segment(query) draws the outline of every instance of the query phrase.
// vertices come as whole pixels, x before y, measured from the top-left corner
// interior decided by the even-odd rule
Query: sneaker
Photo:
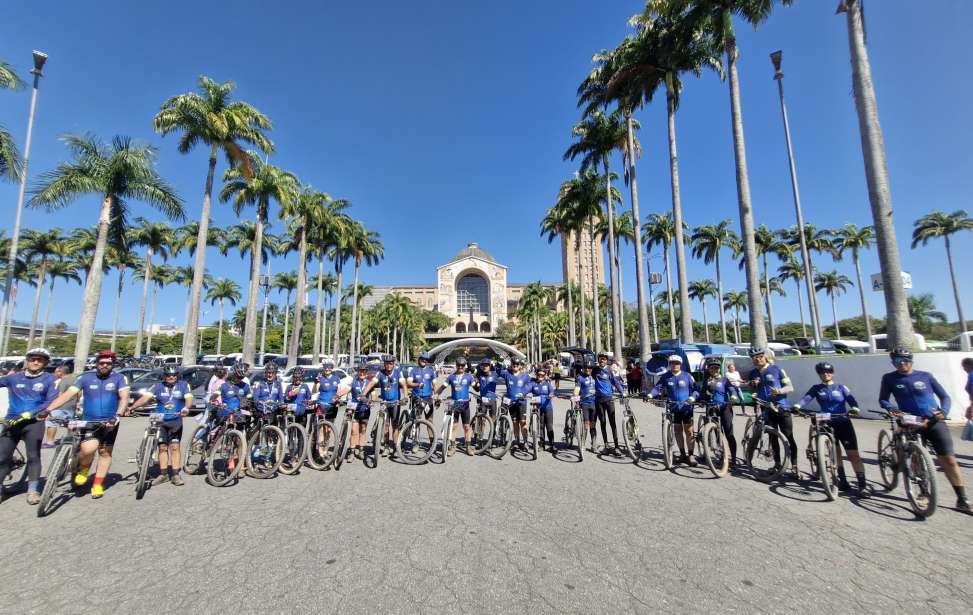
[[[43,449],[52,449],[56,447],[56,443],[52,442],[46,442],[41,445],[42,450]]]
[[[856,496],[861,499],[867,498],[871,496],[871,491],[869,487],[865,484],[859,484],[856,491]]]
[[[800,478],[800,474],[797,463],[793,463],[790,469],[790,473],[793,478],[799,479]]]
[[[78,486],[82,486],[86,484],[88,479],[88,473],[90,469],[83,471],[78,471],[74,479],[74,484]]]
[[[465,448],[466,454],[471,457],[474,453],[472,445],[470,442],[466,442],[465,444]]]
[[[448,451],[447,455],[451,457],[455,454],[456,446],[454,442],[450,442],[448,446]]]
[[[180,475],[181,474],[174,474],[171,478],[170,480],[173,485],[178,486],[182,486],[185,484],[183,480]]]
[[[356,456],[352,451],[348,451],[348,452],[345,457],[345,462],[349,464],[353,463],[356,458]]]
[[[91,497],[94,499],[98,499],[104,496],[104,487],[101,485],[94,485],[91,490]]]
[[[969,501],[966,497],[961,497],[957,499],[956,509],[961,512],[969,514],[973,514],[973,508]]]
[[[29,491],[27,495],[27,501],[28,505],[36,505],[39,503],[40,497],[39,493],[35,491]]]
[[[691,467],[697,467],[698,464],[693,453],[690,453],[686,458],[687,463]]]
[[[853,490],[849,482],[845,479],[843,480],[839,480],[838,485],[839,490],[842,491],[849,491]]]

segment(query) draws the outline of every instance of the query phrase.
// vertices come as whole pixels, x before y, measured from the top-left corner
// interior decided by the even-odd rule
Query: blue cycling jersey
[[[194,402],[192,390],[188,383],[183,380],[178,380],[172,387],[164,383],[156,383],[148,393],[157,403],[157,411],[163,414],[163,420],[173,420],[179,417],[181,412],[186,408],[187,404],[191,407]]]
[[[576,388],[577,394],[580,398],[580,401],[583,406],[589,406],[594,404],[596,396],[596,389],[597,385],[594,376],[589,376],[581,374],[576,377]]]
[[[835,383],[828,384],[820,383],[811,387],[800,401],[798,405],[806,406],[813,400],[817,401],[820,411],[834,415],[846,415],[849,407],[859,407],[848,386]]]
[[[383,370],[379,371],[372,380],[377,383],[380,388],[380,396],[383,401],[398,401],[401,395],[400,388],[400,381],[402,378],[399,368],[393,368],[392,372],[388,373]]]
[[[414,369],[409,377],[412,383],[422,385],[413,390],[419,398],[430,398],[433,394],[433,388],[436,374],[434,368],[428,366]]]
[[[729,382],[726,377],[709,377],[698,385],[698,389],[702,399],[709,403],[718,404],[723,405],[731,401],[731,396],[736,396],[739,400],[741,396],[739,388]]]
[[[289,385],[283,395],[284,402],[290,404],[294,404],[294,412],[295,416],[301,416],[305,414],[306,410],[306,402],[311,400],[312,394],[308,385],[303,382],[297,385],[293,384]]]
[[[369,385],[370,380],[366,378],[361,378],[355,377],[350,385],[351,391],[351,396],[353,400],[357,400],[363,396],[365,388]],[[356,410],[363,410],[368,409],[369,405],[367,399],[364,401],[356,401]]]
[[[613,374],[610,367],[598,368],[593,369],[593,376],[596,382],[596,398],[610,398],[613,394],[613,389],[623,396],[624,392],[623,387],[620,379]]]
[[[225,416],[239,410],[243,399],[251,398],[252,394],[250,386],[244,382],[234,383],[230,381],[226,381],[220,386],[219,391],[220,397],[225,408],[220,410],[220,416]]]
[[[332,373],[329,377],[322,374],[318,377],[318,401],[322,404],[326,406],[332,405],[335,401],[338,389],[340,385],[340,379],[336,374]]]
[[[492,372],[485,374],[481,372],[476,376],[476,387],[479,391],[482,397],[482,398],[491,400],[496,399],[496,390],[499,379],[496,373]]]
[[[538,396],[538,406],[540,410],[544,410],[553,409],[553,404],[552,399],[555,394],[555,387],[548,380],[541,383],[535,383],[531,388],[531,394]]]
[[[508,372],[504,378],[506,389],[506,396],[512,400],[522,399],[528,393],[532,384],[531,378],[524,372],[515,375]]]
[[[56,379],[53,374],[42,372],[34,377],[28,377],[25,371],[0,377],[0,387],[7,387],[9,402],[6,418],[13,419],[26,412],[35,415],[45,409],[58,395],[56,384]]]
[[[468,402],[470,398],[470,388],[473,382],[473,377],[467,373],[460,374],[454,373],[448,376],[445,381],[451,388],[451,398],[455,401]]]
[[[101,378],[97,372],[82,373],[68,389],[74,392],[82,392],[82,419],[95,421],[112,419],[117,415],[120,392],[129,388],[126,377],[118,372],[112,371],[107,377]]]
[[[652,396],[658,396],[664,391],[667,399],[677,403],[679,409],[684,409],[686,404],[683,402],[691,402],[695,401],[695,384],[693,378],[688,372],[682,371],[678,374],[668,371],[661,376],[651,393]]]
[[[785,394],[780,394],[774,395],[770,392],[772,388],[780,390],[791,385],[791,382],[785,371],[776,365],[771,364],[761,369],[754,368],[750,373],[749,380],[758,380],[760,381],[756,391],[756,396],[761,400],[776,403],[778,406],[786,408],[790,405]]]
[[[894,397],[899,411],[927,418],[933,417],[935,411],[940,408],[944,414],[948,415],[951,405],[951,400],[949,396],[940,384],[930,373],[922,371],[914,371],[906,376],[897,372],[888,373],[882,376],[879,398],[880,405],[887,410],[892,407],[888,400],[890,396]],[[938,396],[940,403],[935,400]]]
[[[255,384],[251,389],[254,402],[283,403],[283,389],[280,381],[276,380],[272,383],[265,380]]]
[[[965,389],[967,393],[970,398],[971,402],[973,402],[973,372],[969,372],[967,379],[967,383]]]

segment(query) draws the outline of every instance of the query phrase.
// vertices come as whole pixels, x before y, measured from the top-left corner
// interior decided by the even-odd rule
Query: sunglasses
[[[896,358],[892,360],[892,362],[895,366],[906,364],[911,364],[912,360],[905,358]]]

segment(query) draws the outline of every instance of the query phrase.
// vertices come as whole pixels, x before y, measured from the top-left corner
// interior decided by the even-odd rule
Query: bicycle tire
[[[335,444],[333,464],[334,469],[337,471],[339,470],[344,461],[348,446],[348,439],[350,436],[350,421],[347,419],[342,422],[342,427],[339,434],[339,438]]]
[[[528,429],[531,445],[531,454],[532,460],[538,460],[539,430],[539,418],[537,412],[532,412],[529,420]]]
[[[138,460],[139,464],[136,483],[136,499],[139,500],[143,498],[147,487],[147,477],[153,454],[153,446],[156,439],[146,436],[140,446]]]
[[[772,482],[781,476],[785,470],[789,447],[786,437],[775,428],[764,426],[758,438],[752,439],[746,453],[746,461],[755,477],[762,482]],[[779,458],[774,461],[774,465],[769,468],[765,468],[755,464],[755,454],[759,460],[773,458],[773,448],[771,443],[775,440],[778,444]]]
[[[710,422],[705,425],[702,438],[703,442],[703,448],[707,465],[715,477],[722,478],[727,475],[729,467],[728,443],[719,423],[715,422]]]
[[[303,465],[307,452],[307,445],[308,439],[306,430],[303,426],[295,422],[287,423],[285,430],[284,452],[281,464],[279,470],[282,474],[288,475],[292,475],[298,472]]]
[[[441,463],[445,465],[448,455],[448,450],[450,445],[453,428],[453,417],[451,413],[444,414],[442,430],[440,435],[441,443]]]
[[[329,469],[334,461],[337,447],[335,426],[331,421],[314,419],[309,423],[310,428],[307,432],[308,441],[307,452],[305,456],[305,463],[313,469],[321,471]]]
[[[502,459],[510,450],[513,440],[513,422],[509,415],[499,415],[496,421],[492,442],[490,447],[487,452],[490,456],[496,459]]]
[[[938,493],[935,474],[935,470],[931,456],[924,446],[911,441],[908,449],[905,470],[906,475],[903,480],[907,497],[916,516],[923,519],[930,517],[935,513],[937,506],[937,497]]]
[[[746,451],[753,437],[753,427],[755,422],[753,417],[748,417],[747,423],[746,423],[741,441],[741,444],[744,451]]]
[[[814,477],[819,475],[818,451],[817,438],[813,424],[809,426],[808,437],[808,445],[806,451],[806,456],[808,460],[810,468],[810,475]]]
[[[577,448],[580,462],[584,460],[584,450],[587,437],[587,431],[584,424],[582,411],[576,409],[575,427],[576,431],[575,436],[577,440]]]
[[[383,452],[384,443],[385,419],[376,421],[369,436],[369,439],[372,443],[372,448],[374,459],[374,468],[377,468]]]
[[[10,469],[7,476],[3,477],[2,486],[4,492],[9,493],[22,489],[27,480],[27,471],[25,443],[21,440],[17,444],[11,454]]]
[[[71,452],[70,447],[62,445],[56,449],[54,457],[50,464],[38,505],[37,512],[39,518],[47,515],[49,511],[49,507],[52,502],[68,464],[68,458]]]
[[[248,443],[248,451],[246,467],[247,475],[259,479],[265,479],[273,477],[277,472],[283,460],[284,442],[284,432],[277,427],[272,425],[264,425],[253,435]],[[259,456],[255,460],[255,454]],[[259,448],[254,447],[259,444]]]
[[[674,466],[673,460],[674,456],[674,446],[675,442],[674,427],[670,418],[663,416],[662,425],[662,436],[663,446],[664,464],[666,468],[671,470]]]
[[[427,462],[436,451],[435,429],[431,421],[421,418],[407,423],[400,432],[395,444],[396,456],[404,463],[411,465],[419,465]],[[430,431],[434,434],[431,442],[429,438]]]
[[[199,426],[194,431],[186,449],[186,455],[183,464],[183,468],[186,473],[190,475],[194,475],[199,474],[205,460],[206,455],[205,446],[206,444],[203,438],[197,437],[208,429],[203,426]]]
[[[835,442],[832,435],[825,433],[819,433],[816,438],[816,461],[818,477],[821,482],[828,500],[832,501],[836,500],[838,496],[837,473],[837,458]]]
[[[884,429],[879,432],[877,444],[877,460],[879,467],[879,472],[885,491],[891,491],[897,486],[899,478],[899,463],[897,458],[895,441],[892,433],[889,429]]]
[[[622,429],[623,437],[627,452],[635,464],[641,460],[642,449],[638,434],[638,425],[634,415],[629,415],[624,418]]]
[[[248,456],[247,441],[243,433],[234,429],[225,430],[213,443],[206,458],[207,482],[216,487],[223,487],[236,479]],[[237,462],[231,470],[229,462],[232,458]]]
[[[473,452],[478,455],[484,453],[490,445],[491,439],[493,434],[494,426],[493,420],[486,414],[478,414],[474,417],[471,429],[476,444]]]

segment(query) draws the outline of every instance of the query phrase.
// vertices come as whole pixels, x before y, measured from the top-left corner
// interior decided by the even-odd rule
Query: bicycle
[[[150,413],[149,418],[149,423],[144,432],[143,437],[134,457],[129,459],[129,463],[135,463],[137,468],[135,493],[137,501],[142,499],[148,486],[148,472],[153,460],[157,458],[160,427],[164,413]]]
[[[372,443],[372,453],[374,457],[374,463],[373,467],[377,468],[380,458],[385,454],[387,449],[393,449],[394,443],[389,440],[392,434],[392,430],[394,426],[392,414],[389,412],[389,408],[394,408],[402,405],[402,400],[398,400],[390,401],[381,399],[378,403],[379,408],[376,417],[369,432],[368,438]],[[389,439],[385,436],[387,429],[389,432]]]
[[[837,442],[831,423],[831,413],[794,409],[795,414],[810,419],[808,442],[805,453],[810,465],[812,477],[816,475],[821,482],[828,500],[833,502],[838,496],[838,470],[839,466]]]
[[[471,420],[471,430],[473,438],[473,452],[478,455],[484,453],[490,445],[494,429],[494,421],[489,412],[491,408],[496,413],[496,399],[484,399],[481,394],[471,391],[470,394],[477,399],[476,411]]]
[[[501,459],[510,451],[513,441],[513,422],[509,412],[510,404],[513,402],[507,397],[503,397],[499,406],[489,445],[486,450],[487,454],[495,459]]]
[[[273,424],[273,417],[274,404],[270,402],[261,402],[257,405],[255,413],[251,415],[247,432],[248,440],[247,444],[248,450],[246,469],[247,476],[260,479],[265,479],[274,476],[279,469],[284,460],[285,438],[283,431]]]
[[[448,406],[444,411],[442,428],[440,436],[441,444],[441,463],[445,463],[448,456],[450,448],[455,447],[455,443],[451,441],[454,422],[454,415],[457,411],[457,406],[460,402],[457,400],[450,400]],[[465,446],[471,446],[468,441]]]
[[[926,426],[927,422],[919,416],[892,411],[877,411],[890,420],[890,428],[880,431],[877,444],[879,469],[885,491],[891,491],[897,486],[900,473],[903,478],[904,488],[914,514],[924,519],[933,515],[937,506],[938,492],[933,461],[918,431]]]
[[[576,447],[580,461],[584,460],[584,445],[587,435],[584,425],[584,415],[579,400],[571,396],[557,396],[561,398],[570,400],[571,406],[566,415],[563,433],[564,440],[568,448],[573,448],[572,442],[577,442]]]
[[[540,429],[539,422],[539,399],[535,396],[530,396],[528,403],[528,410],[527,425],[528,433],[527,437],[530,448],[530,452],[532,460],[538,460],[539,440],[539,433]]]
[[[310,468],[317,470],[327,470],[336,461],[337,443],[335,437],[336,431],[334,423],[326,419],[325,411],[317,401],[306,401],[305,406],[305,429],[308,440],[305,461]]]
[[[71,420],[66,423],[67,431],[56,448],[47,471],[44,487],[41,494],[37,510],[37,517],[45,517],[50,511],[52,502],[63,490],[72,490],[72,483],[71,476],[77,467],[77,457],[84,434],[89,433],[113,421],[109,420],[99,421]]]
[[[763,482],[772,482],[782,475],[786,467],[785,461],[788,457],[790,448],[786,437],[778,429],[765,424],[768,412],[779,412],[777,405],[754,397],[755,412],[753,417],[749,417],[744,432],[742,443],[746,462],[756,478]],[[757,411],[757,405],[762,409]]]
[[[354,408],[350,405],[345,406],[345,414],[339,434],[335,443],[333,454],[333,466],[336,471],[340,470],[341,466],[344,462],[346,454],[349,448],[350,440],[350,430],[353,419]]]
[[[425,418],[425,408],[427,403],[432,403],[431,400],[424,400],[413,394],[411,398],[411,405],[402,409],[402,425],[395,443],[396,456],[406,464],[415,465],[426,463],[436,450],[435,432],[433,423]]]
[[[4,493],[10,493],[22,489],[27,480],[27,468],[25,443],[22,439],[17,444],[11,454],[10,469],[7,475],[2,478],[2,485]],[[29,413],[26,417],[22,415],[13,419],[9,420],[0,421],[0,438],[7,432],[6,431],[15,427],[31,419]]]
[[[283,457],[279,468],[280,472],[286,475],[294,475],[303,466],[307,451],[308,436],[304,426],[297,422],[295,415],[295,408],[293,404],[280,403],[275,405],[275,424],[284,433],[284,444]]]
[[[205,459],[207,482],[216,487],[223,487],[236,479],[244,466],[248,451],[246,435],[242,429],[237,429],[238,423],[242,426],[246,417],[241,413],[234,413],[223,417],[216,416],[211,426],[202,426],[195,431],[190,449],[199,444]],[[189,465],[191,452],[187,452],[186,471],[193,474],[199,472],[199,464]],[[220,409],[225,406],[211,406],[212,409]],[[200,429],[207,430],[200,434]]]
[[[630,406],[630,398],[633,396],[616,396],[622,402],[622,433],[628,455],[632,458],[633,462],[637,463],[641,460],[643,452],[643,447],[640,438],[638,422],[636,417]]]
[[[674,467],[675,433],[673,418],[673,409],[676,403],[668,400],[658,400],[650,399],[650,402],[662,409],[661,430],[662,434],[663,454],[663,458],[665,467],[670,470]]]
[[[706,464],[716,478],[721,478],[727,475],[729,468],[729,456],[728,451],[729,445],[722,428],[722,409],[720,404],[696,404],[704,407],[704,411],[699,417],[696,431],[694,435],[697,450],[703,450]]]

